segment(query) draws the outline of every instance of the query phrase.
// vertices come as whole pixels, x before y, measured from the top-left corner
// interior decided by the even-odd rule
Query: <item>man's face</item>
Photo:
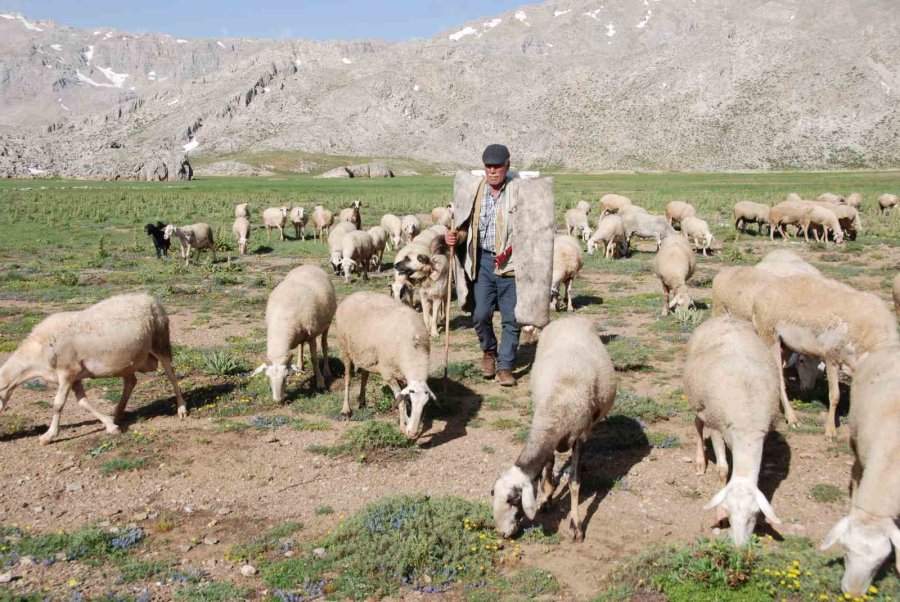
[[[499,165],[492,165],[484,164],[487,181],[490,185],[496,187],[500,186],[505,180],[509,167],[509,162]]]

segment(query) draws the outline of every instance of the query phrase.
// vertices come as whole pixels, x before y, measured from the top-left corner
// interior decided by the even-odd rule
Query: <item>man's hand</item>
[[[450,247],[454,247],[459,241],[459,236],[458,231],[454,230],[450,230],[445,236],[445,241]]]

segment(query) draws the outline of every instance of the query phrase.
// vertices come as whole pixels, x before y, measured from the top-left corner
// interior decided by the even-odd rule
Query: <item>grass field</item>
[[[558,221],[575,202],[618,191],[656,214],[671,200],[689,201],[710,224],[721,251],[699,260],[690,288],[700,310],[661,319],[662,297],[649,244],[621,261],[588,256],[576,286],[576,311],[593,319],[613,357],[619,380],[615,410],[589,441],[582,514],[588,518],[584,545],[566,541],[565,500],[514,541],[497,541],[489,521],[488,492],[499,471],[515,459],[530,425],[527,362],[534,350],[522,346],[518,389],[502,389],[479,378],[477,341],[465,317],[454,315],[449,387],[440,409],[428,408],[425,439],[411,448],[393,426],[392,398],[376,376],[369,380],[369,407],[340,422],[343,368],[331,343],[329,391],[312,391],[308,371],[290,380],[285,404],[275,404],[264,379],[248,377],[265,352],[264,308],[268,294],[288,270],[302,262],[326,266],[326,248],[310,239],[266,240],[264,230],[253,230],[249,256],[238,256],[231,232],[234,204],[249,201],[255,223],[266,206],[322,204],[335,211],[360,198],[364,228],[376,224],[384,212],[426,214],[451,198],[452,177],[427,176],[365,181],[300,177],[203,179],[179,184],[42,180],[0,180],[0,363],[49,312],[80,308],[120,292],[147,290],[161,299],[171,315],[175,365],[191,414],[184,422],[174,418],[174,399],[162,375],[141,375],[120,435],[108,435],[72,401],[63,412],[60,439],[47,449],[36,444],[46,426],[53,392],[37,381],[21,388],[0,417],[0,445],[7,460],[0,465],[0,574],[11,572],[13,583],[0,586],[0,599],[219,600],[294,600],[442,594],[453,599],[640,599],[645,600],[838,599],[842,563],[837,552],[820,553],[813,547],[846,510],[850,455],[844,426],[837,442],[823,441],[825,383],[797,398],[802,428],[790,432],[780,425],[767,448],[762,487],[784,521],[783,538],[761,536],[744,556],[698,537],[713,537],[703,504],[717,489],[714,471],[699,479],[683,458],[693,452],[693,419],[680,389],[684,346],[696,324],[710,314],[712,277],[723,266],[754,263],[782,241],[734,232],[730,208],[740,199],[774,203],[793,191],[808,199],[823,192],[862,193],[863,234],[845,245],[788,243],[829,276],[889,299],[890,280],[900,269],[900,212],[882,217],[874,198],[900,189],[900,172],[843,173],[555,175]],[[157,220],[179,224],[207,221],[219,241],[217,257],[184,267],[175,240],[168,260],[158,261],[143,225]],[[892,571],[882,570],[870,599],[900,599],[900,583]],[[387,291],[386,272],[364,282],[334,280],[339,298],[359,289]],[[90,381],[89,394],[112,403],[119,398],[120,380]],[[795,559],[804,567],[795,587],[772,575],[787,572]],[[442,373],[442,345],[432,345],[433,375]],[[127,546],[116,544],[115,528],[132,537]],[[238,569],[251,563],[259,573],[245,578]]]

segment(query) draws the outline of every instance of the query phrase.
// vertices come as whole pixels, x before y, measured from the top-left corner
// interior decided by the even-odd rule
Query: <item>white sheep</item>
[[[402,235],[405,242],[409,242],[420,233],[421,229],[420,221],[417,216],[410,214],[401,218],[401,225]]]
[[[630,247],[632,238],[636,236],[643,239],[654,239],[658,252],[662,240],[675,232],[663,216],[652,215],[638,211],[631,211],[625,212],[622,219],[626,238]]]
[[[328,230],[333,224],[333,213],[325,208],[321,205],[316,205],[313,210],[312,217],[317,242],[325,242],[325,235]]]
[[[714,239],[707,222],[699,218],[692,216],[686,216],[682,219],[681,226],[682,234],[692,243],[693,247],[703,252],[704,256],[708,255],[709,248]]]
[[[582,211],[586,214],[590,214],[591,210],[591,203],[585,200],[581,200],[576,204],[576,208]]]
[[[827,192],[819,195],[816,200],[820,202],[829,203],[842,203],[846,200],[844,196],[829,192]]]
[[[360,202],[357,200],[352,203],[351,207],[342,209],[339,214],[339,221],[353,223],[357,230],[361,228]]]
[[[772,523],[781,524],[770,504],[758,487],[765,438],[772,428],[779,405],[779,369],[748,321],[727,317],[717,317],[706,321],[695,330],[688,344],[684,372],[684,391],[689,404],[696,412],[695,425],[697,430],[696,465],[698,475],[704,474],[707,466],[703,431],[712,440],[721,488],[704,509],[717,508],[718,520],[728,517],[733,544],[743,546],[748,542],[755,526],[757,514],[760,510]],[[729,481],[726,446],[732,450],[733,470]]]
[[[587,251],[589,255],[592,255],[598,246],[604,248],[604,257],[607,259],[619,256],[624,256],[627,252],[627,244],[623,222],[619,215],[608,215],[598,219],[597,227],[587,242]]]
[[[431,213],[432,224],[437,225],[443,225],[449,228],[453,226],[453,216],[452,205],[437,207],[432,210]]]
[[[858,210],[862,202],[862,194],[855,192],[849,195],[845,200],[844,203],[857,209]]]
[[[613,213],[613,214],[617,213],[623,208],[632,204],[632,202],[629,198],[622,195],[614,194],[605,194],[599,201],[599,208],[602,215]]]
[[[339,273],[341,267],[343,255],[343,239],[346,234],[355,230],[355,225],[349,222],[341,222],[332,227],[328,234],[328,245],[330,261],[335,273]]]
[[[733,212],[735,227],[745,233],[747,224],[752,223],[757,224],[757,234],[761,233],[762,227],[769,225],[769,218],[770,206],[750,201],[740,201],[734,205]]]
[[[664,304],[662,315],[665,316],[677,307],[687,308],[693,304],[686,283],[694,273],[695,261],[694,253],[690,246],[685,239],[679,236],[669,236],[662,240],[655,261],[655,271],[661,282],[664,294]]]
[[[665,210],[665,215],[666,219],[670,225],[674,226],[676,222],[680,223],[685,217],[696,216],[696,211],[694,207],[688,203],[681,201],[672,201],[667,204]]]
[[[212,253],[212,258],[215,262],[216,253],[212,229],[207,223],[202,222],[180,227],[170,224],[165,227],[164,232],[164,239],[169,240],[173,234],[179,239],[181,250],[181,256],[185,261],[185,265],[189,264],[191,252],[197,250],[197,260],[199,263],[200,249],[209,249]]]
[[[49,428],[39,439],[40,444],[47,444],[58,434],[60,415],[70,391],[74,391],[78,404],[102,423],[108,433],[116,433],[127,403],[137,382],[136,372],[155,372],[160,363],[175,393],[180,418],[188,414],[173,368],[168,316],[160,302],[146,294],[125,294],[111,297],[83,310],[52,314],[37,325],[0,369],[0,412],[8,404],[13,391],[24,382],[38,378],[57,386]],[[122,377],[123,383],[122,394],[112,418],[96,410],[89,402],[82,381],[86,379]]]
[[[247,249],[251,230],[251,225],[249,221],[246,217],[237,217],[233,224],[232,231],[237,241],[239,254],[243,255],[247,253]]]
[[[334,287],[327,275],[321,268],[311,265],[303,265],[291,270],[273,290],[268,299],[266,309],[267,342],[266,361],[254,371],[253,375],[265,372],[269,380],[274,402],[283,401],[286,382],[291,368],[294,348],[299,347],[300,365],[302,369],[302,346],[305,342],[309,345],[312,365],[317,387],[323,390],[325,386],[323,372],[319,368],[316,337],[321,337],[321,352],[323,360],[325,377],[331,376],[328,364],[328,331],[336,309],[336,300]]]
[[[263,211],[263,224],[266,230],[267,242],[270,241],[270,234],[272,229],[276,228],[280,230],[279,240],[284,241],[284,229],[289,213],[289,209],[285,206],[280,207],[272,207],[268,208]]]
[[[241,218],[241,217],[249,219],[250,215],[250,207],[249,203],[242,203],[235,206],[234,215],[235,218]]]
[[[823,274],[819,270],[804,260],[796,252],[786,249],[775,249],[767,254],[755,267],[780,277],[790,277],[800,275],[820,276]]]
[[[495,528],[505,537],[511,537],[518,530],[521,513],[532,521],[541,507],[551,498],[556,487],[553,476],[554,454],[571,449],[572,472],[568,482],[571,507],[569,515],[569,529],[574,541],[583,541],[584,534],[579,516],[580,488],[582,477],[582,456],[584,444],[593,425],[607,416],[613,405],[616,393],[616,375],[610,356],[597,334],[593,323],[585,317],[567,317],[552,322],[542,331],[531,372],[531,387],[534,414],[528,439],[513,466],[504,471],[495,483],[492,491]]]
[[[894,346],[874,352],[859,364],[852,388],[849,419],[850,435],[850,446],[855,456],[855,463],[851,472],[851,511],[836,524],[824,539],[820,549],[825,550],[840,542],[844,549],[845,570],[841,583],[843,592],[850,598],[859,599],[865,596],[876,573],[894,548],[896,559],[896,570],[900,573],[900,530],[895,522],[900,516],[900,474],[897,470],[897,460],[900,455],[900,347]]]
[[[420,316],[412,309],[396,302],[388,296],[361,290],[346,297],[337,308],[335,323],[338,345],[344,365],[344,400],[342,414],[349,417],[352,413],[349,402],[351,378],[354,368],[359,369],[361,382],[358,401],[360,409],[365,406],[365,391],[369,372],[377,372],[392,390],[398,409],[401,429],[408,438],[418,437],[422,429],[422,416],[427,402],[437,398],[427,384],[429,369],[430,339]]]
[[[380,225],[371,227],[367,231],[372,238],[373,242],[373,250],[370,263],[371,269],[381,272],[383,254],[388,240],[388,235],[384,228]]]
[[[879,206],[882,213],[888,212],[892,210],[898,203],[898,199],[897,195],[893,194],[886,193],[879,196],[877,200],[878,200]]]
[[[380,224],[384,229],[388,235],[387,244],[388,249],[391,250],[400,248],[401,237],[402,233],[402,226],[400,218],[393,214],[385,214],[381,219]]]
[[[788,202],[800,202],[803,200],[802,199],[799,194],[795,192],[791,192],[786,196],[785,201]]]
[[[785,241],[790,237],[784,226],[793,225],[797,228],[797,234],[799,234],[801,227],[800,225],[805,215],[811,211],[812,207],[811,205],[802,201],[790,200],[778,204],[769,209],[769,217],[770,239],[774,241],[774,233],[777,230]]]
[[[369,267],[374,250],[374,242],[370,234],[364,231],[354,230],[345,234],[342,240],[342,249],[341,264],[345,282],[350,283],[350,274],[353,272],[361,272],[363,281],[368,281],[368,275]]]
[[[803,231],[805,240],[809,242],[808,233],[810,225],[814,226],[814,234],[817,242],[820,241],[819,228],[821,228],[823,233],[821,239],[822,242],[827,242],[830,230],[837,245],[843,243],[843,233],[837,216],[834,211],[824,207],[814,205],[801,217],[800,227]]]
[[[583,264],[581,248],[577,240],[571,236],[565,235],[556,235],[554,241],[550,309],[559,311],[561,307],[561,296],[560,289],[564,286],[566,290],[566,297],[565,308],[570,312],[575,310],[572,298],[574,280],[578,276]]]
[[[590,236],[591,232],[588,221],[587,214],[578,209],[570,209],[565,213],[566,231],[568,235],[581,236],[584,241],[587,241]]]
[[[290,211],[290,219],[295,229],[295,239],[300,240],[305,240],[305,229],[307,224],[308,218],[305,208],[301,207],[293,207]]]

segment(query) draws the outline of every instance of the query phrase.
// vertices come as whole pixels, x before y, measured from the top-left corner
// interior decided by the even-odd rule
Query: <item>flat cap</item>
[[[482,161],[484,165],[504,165],[510,158],[510,154],[508,149],[505,145],[499,144],[491,144],[486,147],[482,155]]]

